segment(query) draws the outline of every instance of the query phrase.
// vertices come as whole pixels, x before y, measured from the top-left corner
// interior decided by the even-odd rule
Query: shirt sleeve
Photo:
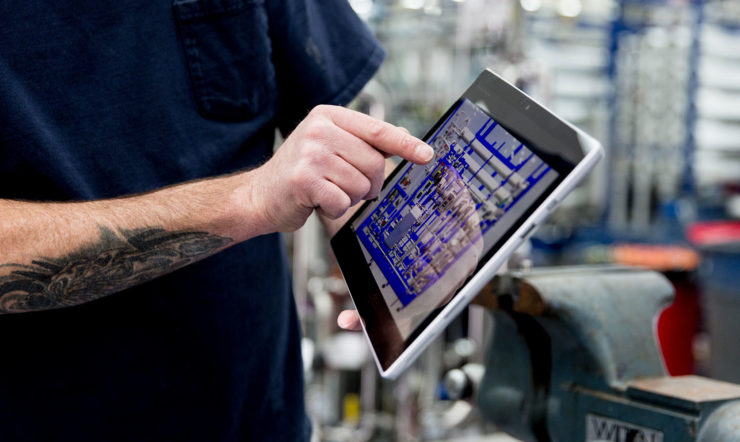
[[[385,52],[364,23],[354,12],[346,0],[267,0],[273,63],[276,71],[278,95],[278,125],[284,133],[291,131],[305,116],[310,109],[319,104],[345,105],[354,98],[375,73],[385,57]]]

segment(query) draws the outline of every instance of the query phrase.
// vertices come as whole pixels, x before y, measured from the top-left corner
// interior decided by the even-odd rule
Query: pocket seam
[[[240,0],[226,7],[212,8],[204,8],[200,2],[196,0],[186,0],[181,2],[174,2],[173,6],[177,13],[179,20],[183,22],[186,22],[205,17],[215,16],[225,14],[243,9],[251,5],[258,5],[264,3],[264,0]]]
[[[197,46],[197,39],[193,37],[186,37],[182,39],[187,53],[188,51],[189,55],[187,63],[188,63],[193,83],[194,90],[201,90],[204,86],[204,76],[201,67],[200,55]]]

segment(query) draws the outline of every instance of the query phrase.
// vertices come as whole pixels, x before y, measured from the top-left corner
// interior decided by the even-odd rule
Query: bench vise
[[[476,401],[481,414],[503,431],[525,441],[610,441],[681,442],[686,441],[717,442],[740,441],[740,386],[696,376],[668,377],[656,337],[656,316],[673,298],[673,288],[667,279],[657,272],[620,267],[566,267],[507,273],[496,277],[477,298],[476,302],[490,309],[494,324],[485,362],[485,373],[477,389]]]

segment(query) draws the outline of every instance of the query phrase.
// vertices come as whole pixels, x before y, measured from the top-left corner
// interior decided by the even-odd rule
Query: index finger
[[[411,135],[406,131],[393,125],[352,110],[340,107],[328,107],[328,117],[340,128],[361,139],[381,152],[391,155],[396,155],[418,164],[428,164],[434,156],[434,150],[428,145],[419,139]]]

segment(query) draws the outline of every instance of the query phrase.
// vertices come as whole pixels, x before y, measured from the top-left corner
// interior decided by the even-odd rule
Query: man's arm
[[[258,168],[244,173],[189,183],[131,197],[78,203],[41,203],[0,200],[0,313],[25,312],[75,305],[105,296],[159,276],[211,255],[231,245],[262,234],[294,230],[301,226],[314,209],[328,218],[337,219],[360,200],[374,198],[382,185],[384,158],[388,155],[398,155],[418,163],[428,162],[434,154],[430,148],[398,128],[344,108],[319,106],[299,125],[270,161]]]
[[[217,203],[227,203],[229,189],[233,184],[233,177],[188,184],[134,197],[82,203],[33,203],[1,200],[0,208],[0,313],[33,311],[75,305],[104,296],[158,276],[210,255],[234,242],[229,212]]]

